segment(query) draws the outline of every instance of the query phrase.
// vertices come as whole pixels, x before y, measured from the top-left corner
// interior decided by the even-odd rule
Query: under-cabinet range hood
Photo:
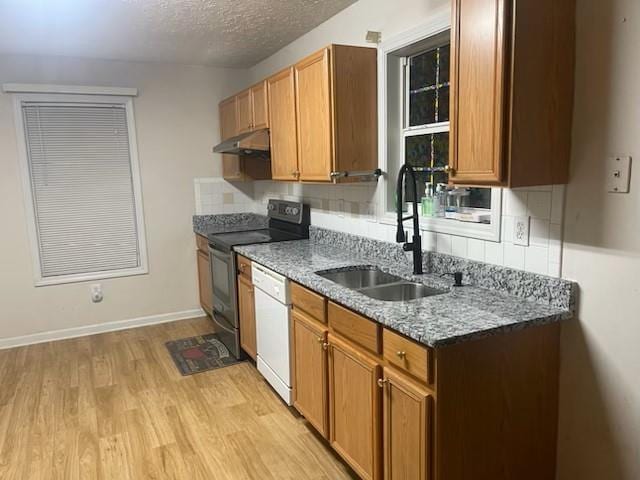
[[[230,138],[217,145],[212,149],[214,153],[230,154],[248,156],[257,156],[267,158],[269,157],[269,129],[264,129],[256,130],[251,132],[247,132]]]

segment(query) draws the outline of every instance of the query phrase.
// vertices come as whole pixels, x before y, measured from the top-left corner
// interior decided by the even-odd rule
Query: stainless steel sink
[[[369,297],[384,301],[405,301],[428,297],[447,293],[446,291],[433,288],[423,284],[407,282],[393,284],[369,288],[361,289],[360,293]]]
[[[347,288],[352,289],[372,298],[384,301],[407,301],[447,293],[447,291],[433,288],[420,283],[409,282],[400,277],[384,272],[374,267],[364,267],[356,269],[349,269],[325,272],[315,272],[320,276]]]
[[[343,270],[331,272],[318,272],[318,275],[348,288],[355,289],[359,289],[369,287],[389,284],[403,281],[403,279],[394,275],[387,273],[375,268],[364,268],[355,270]]]

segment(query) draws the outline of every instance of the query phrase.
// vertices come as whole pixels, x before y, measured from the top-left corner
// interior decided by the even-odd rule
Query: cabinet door
[[[199,287],[199,293],[200,303],[202,307],[207,313],[212,314],[212,304],[213,300],[212,297],[213,293],[212,292],[211,275],[209,267],[209,255],[201,250],[197,250],[197,264]]]
[[[376,359],[330,334],[329,339],[329,402],[330,414],[329,439],[332,446],[364,480],[377,480],[381,478],[381,427],[380,423],[381,413],[381,392],[377,382],[380,378],[380,365]]]
[[[251,131],[253,127],[252,116],[253,118],[251,96],[251,90],[248,89],[236,95],[236,104],[237,126],[238,134]]]
[[[268,128],[268,103],[266,82],[261,82],[251,88],[252,116],[253,114],[252,124],[254,129]]]
[[[328,330],[314,321],[309,319],[294,309],[292,313],[294,346],[294,383],[295,395],[294,406],[326,439],[328,436],[328,400],[326,338]]]
[[[450,142],[450,164],[453,170],[450,174],[450,180],[455,183],[488,184],[499,184],[503,182],[504,170],[506,79],[508,26],[507,21],[510,0],[453,0],[452,34]],[[477,28],[480,24],[487,28]]]
[[[242,275],[238,275],[238,310],[239,316],[240,344],[243,349],[251,358],[256,359],[257,345],[254,297],[253,287],[250,281]]]
[[[428,480],[432,477],[431,454],[432,403],[433,399],[432,394],[425,388],[411,380],[406,376],[385,366],[383,385],[384,390],[383,397],[383,441],[385,480]]]
[[[295,90],[293,69],[289,68],[271,77],[267,80],[269,111],[272,179],[277,180],[285,180],[294,181],[299,178],[296,133]]]
[[[236,97],[233,97],[220,103],[219,108],[220,132],[221,140],[225,140],[237,135],[236,108]],[[223,178],[230,180],[237,180],[242,179],[243,175],[241,170],[240,159],[237,155],[228,155],[222,154],[222,170]]]
[[[294,65],[296,80],[297,134],[298,142],[298,155],[301,181],[330,181],[331,177],[333,150],[332,145],[330,71],[330,48],[326,48]]]

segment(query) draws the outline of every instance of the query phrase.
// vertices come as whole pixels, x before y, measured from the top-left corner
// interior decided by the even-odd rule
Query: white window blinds
[[[22,102],[21,107],[23,118],[41,275],[42,279],[134,269],[141,266],[141,255],[126,108],[125,104],[30,102]]]

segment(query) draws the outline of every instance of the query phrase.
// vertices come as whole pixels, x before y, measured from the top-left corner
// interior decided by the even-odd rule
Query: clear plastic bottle
[[[425,185],[425,196],[422,197],[421,202],[421,214],[426,217],[429,217],[433,216],[434,198],[433,185],[428,181]]]
[[[446,184],[437,184],[436,190],[434,198],[433,209],[433,217],[445,217],[446,195],[447,195]]]

